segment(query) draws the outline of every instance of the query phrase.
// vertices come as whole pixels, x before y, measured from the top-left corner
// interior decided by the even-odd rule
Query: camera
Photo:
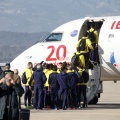
[[[5,78],[5,80],[6,82],[10,82],[11,80],[7,78]]]

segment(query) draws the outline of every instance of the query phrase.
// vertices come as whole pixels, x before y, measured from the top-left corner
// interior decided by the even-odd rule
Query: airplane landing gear
[[[90,104],[94,104],[92,105],[97,104],[98,101],[98,97],[96,96],[88,103]]]

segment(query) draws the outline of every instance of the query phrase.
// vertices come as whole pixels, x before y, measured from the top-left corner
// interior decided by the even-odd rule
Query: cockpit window
[[[61,41],[62,39],[62,33],[53,33],[49,35],[45,40],[45,42],[56,41]]]

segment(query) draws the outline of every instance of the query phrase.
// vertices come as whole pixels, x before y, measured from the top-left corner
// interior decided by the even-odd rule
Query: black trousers
[[[85,85],[78,85],[77,88],[77,101],[80,106],[80,102],[82,102],[83,101],[85,106],[86,103],[87,101],[86,93],[86,90],[87,86]],[[83,100],[81,99],[83,98]]]
[[[8,110],[9,109],[5,108],[5,112],[3,118],[4,119],[0,119],[1,120],[9,120],[8,117]]]
[[[54,108],[56,104],[56,107],[59,107],[58,92],[58,89],[56,88],[51,88],[50,95],[51,93],[51,108]]]
[[[32,94],[30,88],[29,90],[29,86],[25,86],[25,90],[24,99],[24,105],[26,106],[28,106],[26,105],[31,106],[31,98]],[[27,105],[27,101],[28,99],[28,103]]]
[[[48,87],[44,87],[44,108],[46,105],[46,97],[48,89]]]
[[[67,99],[68,93],[68,89],[66,89],[60,88],[58,92],[59,102],[59,107],[61,103],[61,95],[63,95],[63,98],[62,107],[64,110],[67,105]]]
[[[3,116],[3,119],[0,119],[1,120],[12,120],[10,119],[15,120],[19,120],[19,117],[13,118],[10,117],[12,116],[8,114],[8,108],[5,108],[5,111],[3,112],[5,112]]]
[[[76,100],[77,96],[76,91],[76,87],[74,88],[70,88],[68,94],[68,106],[72,108],[75,107],[76,107],[76,106],[77,102],[76,104],[77,98]]]

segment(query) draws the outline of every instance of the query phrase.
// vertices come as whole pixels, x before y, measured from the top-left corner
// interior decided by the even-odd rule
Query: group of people
[[[82,106],[80,103],[83,102],[82,107],[85,108],[87,105],[86,91],[87,81],[89,80],[89,76],[87,72],[82,70],[80,66],[77,66],[76,70],[71,64],[67,64],[66,62],[60,63],[59,62],[58,66],[51,64],[44,63],[42,64],[37,64],[33,69],[33,66],[31,62],[29,62],[28,65],[27,69],[25,69],[25,71],[27,79],[28,79],[26,84],[25,85],[25,90],[24,103],[25,107],[31,108],[31,100],[32,94],[31,89],[34,85],[34,90],[33,88],[34,94],[33,105],[34,109],[38,110],[37,109],[41,110],[44,108],[42,107],[50,106],[51,109],[53,109],[57,110],[61,108],[64,110],[65,110],[69,107],[70,109],[74,109]],[[82,101],[81,95],[82,96],[84,97],[84,100]],[[28,99],[28,104],[27,102]],[[49,94],[49,98],[48,96]]]
[[[89,61],[91,61],[98,62],[96,58],[97,49],[98,45],[98,33],[95,29],[95,25],[91,23],[91,26],[89,30],[85,32],[84,36],[77,42],[76,47],[76,53],[73,54],[74,59],[71,59],[71,64],[67,64],[66,62],[60,63],[57,66],[52,64],[49,64],[42,62],[38,64],[33,68],[33,64],[30,62],[28,62],[27,67],[24,71],[27,81],[25,85],[25,91],[23,88],[21,84],[21,80],[19,75],[18,74],[18,70],[16,69],[13,71],[10,70],[10,65],[8,62],[6,65],[6,70],[3,71],[0,66],[0,119],[3,120],[7,120],[8,118],[11,120],[17,120],[18,118],[19,111],[20,105],[20,98],[24,93],[24,104],[26,108],[32,108],[41,110],[45,107],[49,105],[51,109],[53,109],[57,110],[61,108],[65,111],[68,107],[71,109],[77,108],[81,107],[81,102],[83,102],[82,106],[84,109],[87,105],[86,91],[87,87],[87,83],[89,79],[89,75],[85,69],[89,69],[90,66]],[[76,65],[75,63],[75,59],[77,59]],[[77,58],[74,57],[76,54]],[[32,95],[33,97],[33,102],[32,99]],[[73,63],[74,60],[74,65]]]
[[[99,31],[95,30],[95,25],[93,22],[90,26],[90,30],[89,28],[84,34],[83,37],[80,38],[80,41],[79,39],[76,45],[76,54],[79,55],[79,59],[80,63],[79,61],[81,67],[83,68],[88,67],[86,68],[90,69],[88,68],[93,69],[93,65],[92,67],[91,62],[95,63],[99,63],[98,50],[98,32]]]

